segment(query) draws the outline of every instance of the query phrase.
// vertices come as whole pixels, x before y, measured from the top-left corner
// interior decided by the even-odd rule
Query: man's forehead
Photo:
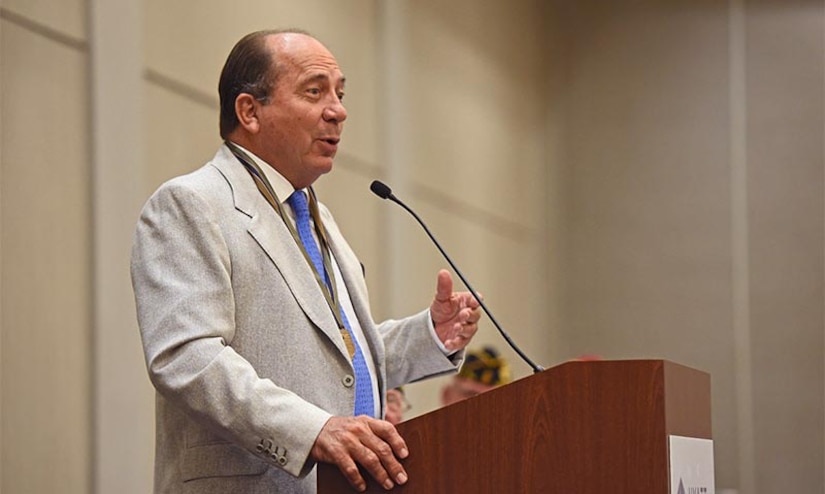
[[[320,43],[313,37],[304,33],[292,32],[280,32],[267,35],[267,42],[276,45],[276,49],[286,51],[291,49],[300,44],[304,44],[312,42]]]
[[[310,36],[299,33],[278,33],[271,36],[270,43],[279,62],[290,65],[295,69],[300,79],[305,80],[325,79],[330,78],[334,79],[336,83],[345,83],[345,78],[334,56],[322,43]]]
[[[319,41],[311,36],[299,33],[278,33],[269,36],[268,42],[276,55],[282,58],[286,58],[299,61],[309,57],[321,59],[325,59],[337,66],[337,62],[331,52]]]

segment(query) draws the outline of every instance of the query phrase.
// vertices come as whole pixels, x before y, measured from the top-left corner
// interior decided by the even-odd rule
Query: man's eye
[[[343,101],[345,94],[344,92],[340,92],[337,94],[339,101]]]
[[[321,90],[318,88],[308,88],[307,91],[307,93],[313,96],[317,96],[321,94]]]

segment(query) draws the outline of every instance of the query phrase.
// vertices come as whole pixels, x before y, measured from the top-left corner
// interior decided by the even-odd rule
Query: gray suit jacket
[[[315,493],[315,478],[310,450],[324,423],[333,415],[352,415],[354,398],[353,370],[335,320],[306,262],[282,220],[260,194],[247,172],[224,145],[209,164],[194,172],[167,182],[147,201],[137,226],[132,257],[132,275],[142,339],[150,378],[157,391],[155,493]],[[376,325],[370,316],[367,289],[357,257],[345,241],[328,210],[321,205],[321,216],[329,234],[330,245],[373,356],[382,403],[386,389],[419,379],[455,370],[461,355],[445,358],[427,330],[428,312]]]

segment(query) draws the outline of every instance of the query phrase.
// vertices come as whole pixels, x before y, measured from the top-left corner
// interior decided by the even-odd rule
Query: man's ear
[[[259,108],[259,102],[251,95],[247,93],[240,93],[235,100],[235,110],[240,126],[244,128],[247,132],[254,134],[260,130],[260,124],[258,112]]]

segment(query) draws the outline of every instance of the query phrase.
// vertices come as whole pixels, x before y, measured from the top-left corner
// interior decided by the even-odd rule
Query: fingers
[[[386,472],[390,478],[380,484],[389,490],[393,487],[393,483],[404,484],[407,480],[407,475],[403,467],[397,458],[406,458],[409,453],[405,442],[389,422],[377,420],[371,420],[369,424],[375,434],[367,439],[367,447],[377,454],[380,464],[375,464],[371,470],[370,465],[365,465],[375,479],[379,479],[374,470],[380,475]]]
[[[476,308],[480,306],[480,303],[472,293],[468,292],[453,293],[453,289],[454,285],[452,277],[449,271],[443,269],[438,272],[435,302],[456,304],[461,308],[465,307]],[[484,298],[481,294],[476,294],[480,300]]]
[[[479,299],[483,299],[482,294],[477,294],[478,298],[469,292],[464,292],[454,293],[453,290],[454,285],[452,277],[449,271],[443,269],[439,271],[437,278],[436,292],[432,306],[442,312],[449,315],[450,317],[454,317],[458,311],[466,307],[474,309],[480,306]]]
[[[479,300],[485,299],[481,293],[476,293],[475,297],[471,292],[464,292],[460,295],[466,297],[466,305],[469,307],[474,309],[480,307],[480,303]]]
[[[397,458],[405,458],[409,453],[405,442],[390,423],[364,416],[358,417],[332,417],[323,428],[311,450],[311,456],[318,461],[335,464],[353,487],[359,491],[366,490],[366,483],[357,466],[362,465],[370,475],[385,489],[392,489],[395,483],[404,484],[407,480],[407,474]]]
[[[478,322],[480,318],[480,313],[477,308],[475,309],[462,309],[456,317],[449,327],[449,331],[443,333],[445,338],[442,340],[446,348],[451,351],[458,350],[466,347],[478,330]]]
[[[393,425],[386,421],[380,420],[370,420],[370,426],[375,434],[389,444],[396,456],[403,459],[407,457],[409,453],[406,443]]]

